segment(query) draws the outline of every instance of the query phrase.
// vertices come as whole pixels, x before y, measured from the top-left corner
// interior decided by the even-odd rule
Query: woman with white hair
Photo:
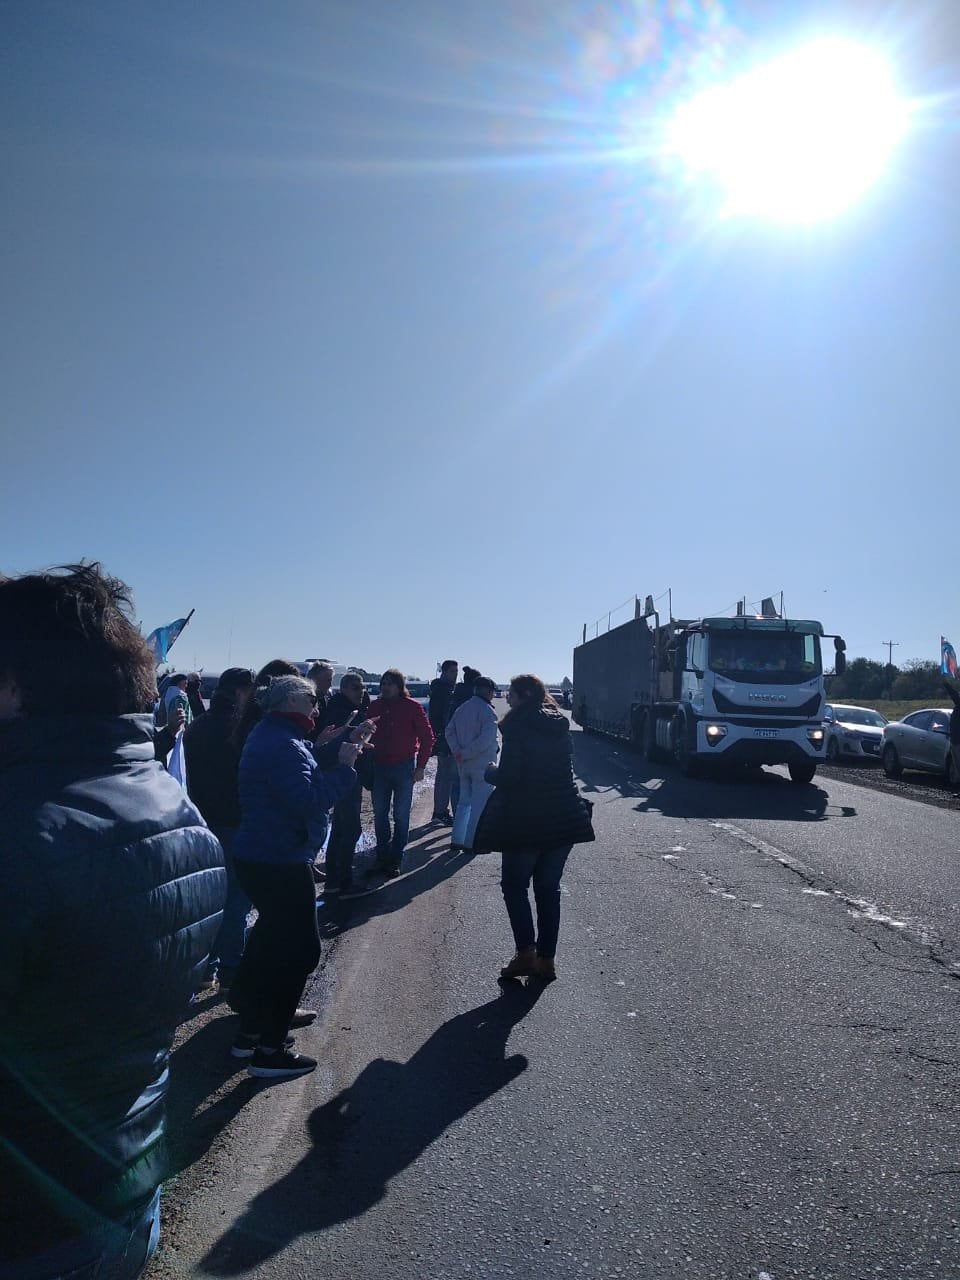
[[[296,675],[275,677],[255,693],[263,717],[248,735],[238,768],[241,821],[234,844],[235,875],[259,912],[230,991],[229,1005],[240,1015],[240,1031],[231,1053],[248,1059],[251,1076],[286,1079],[313,1071],[317,1061],[293,1051],[289,1030],[313,1022],[316,1012],[297,1008],[307,979],[321,957],[312,866],[318,833],[331,806],[357,783],[353,765],[373,726],[362,725],[338,745],[336,767],[322,772],[305,738],[316,721],[317,692],[313,683]]]

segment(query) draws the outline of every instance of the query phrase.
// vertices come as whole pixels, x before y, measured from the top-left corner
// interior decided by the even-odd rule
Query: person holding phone
[[[337,747],[337,764],[332,770],[321,770],[305,739],[313,727],[318,696],[312,682],[297,676],[277,676],[255,692],[263,717],[251,731],[244,746],[239,768],[240,826],[233,845],[236,878],[259,912],[230,989],[229,1004],[240,1016],[239,1033],[231,1051],[234,1057],[250,1059],[248,1069],[254,1077],[281,1079],[303,1075],[315,1069],[317,1061],[294,1051],[288,1040],[290,1030],[313,1022],[316,1012],[297,1007],[307,979],[321,957],[312,866],[318,826],[332,806],[356,784],[355,762],[362,743],[343,740]]]
[[[352,873],[354,855],[361,832],[362,779],[365,759],[361,755],[354,765],[358,775],[353,787],[335,803],[332,814],[331,833],[327,847],[324,897],[328,899],[352,892],[354,888]],[[336,732],[345,727],[352,727],[358,720],[365,721],[370,704],[370,699],[359,673],[349,672],[341,678],[338,694],[334,694],[326,709],[327,729]]]

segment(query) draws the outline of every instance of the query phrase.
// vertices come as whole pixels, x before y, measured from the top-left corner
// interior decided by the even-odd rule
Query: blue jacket
[[[6,1263],[61,1246],[81,1258],[101,1253],[103,1233],[150,1201],[163,1175],[164,1106],[170,1045],[220,923],[226,885],[219,844],[181,788],[154,758],[152,716],[116,717],[18,718],[0,723],[0,1212],[0,1258]]]
[[[355,770],[341,764],[326,772],[318,768],[314,754],[301,736],[301,730],[286,717],[270,714],[256,724],[246,740],[238,769],[241,821],[234,845],[235,859],[271,863],[312,862],[322,839],[325,816],[335,802],[354,788],[357,777]]]

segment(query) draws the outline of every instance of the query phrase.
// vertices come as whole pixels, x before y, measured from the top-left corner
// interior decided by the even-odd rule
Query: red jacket
[[[435,737],[422,705],[415,699],[403,696],[389,700],[378,698],[371,703],[367,714],[368,718],[379,717],[372,743],[375,764],[392,765],[407,762],[416,756],[416,768],[424,769],[432,753]]]

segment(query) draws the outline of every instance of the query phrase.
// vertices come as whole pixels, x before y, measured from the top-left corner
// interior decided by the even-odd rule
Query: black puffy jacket
[[[0,722],[0,1136],[0,1255],[7,1263],[65,1242],[95,1236],[149,1202],[163,1175],[164,1100],[168,1057],[173,1035],[219,925],[226,886],[220,846],[180,787],[155,760],[150,715],[110,718],[21,718]]]
[[[594,840],[589,811],[579,792],[573,775],[569,721],[558,709],[527,704],[515,708],[501,721],[502,749],[496,774],[496,788],[481,816],[474,839],[474,848],[505,851],[554,848]]]

